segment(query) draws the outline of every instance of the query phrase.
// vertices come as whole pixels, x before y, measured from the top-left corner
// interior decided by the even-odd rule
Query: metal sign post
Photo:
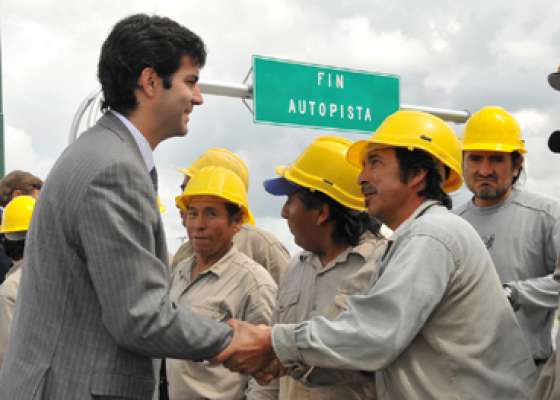
[[[0,31],[0,178],[4,176],[5,172],[5,152],[4,129],[4,123],[3,104],[3,100],[2,77],[2,58],[1,35],[1,28]]]
[[[430,113],[450,122],[465,123],[470,116],[470,112],[466,110],[456,110],[405,104],[400,104],[399,79],[395,76],[301,63],[287,62],[265,57],[254,56],[254,65],[250,70],[242,83],[230,83],[215,81],[200,81],[200,87],[203,94],[240,98],[245,105],[254,116],[254,122],[338,129],[371,134],[386,116],[398,110],[415,110]],[[74,116],[69,134],[70,144],[76,139],[84,119],[86,128],[91,127],[100,115],[99,105],[102,92],[98,89],[92,92],[82,101]],[[253,75],[253,83],[248,83],[251,72]],[[253,108],[247,101],[253,100]]]

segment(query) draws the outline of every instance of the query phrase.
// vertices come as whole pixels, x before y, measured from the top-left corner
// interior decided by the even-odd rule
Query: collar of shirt
[[[390,238],[390,241],[395,241],[398,236],[403,233],[407,231],[409,226],[412,225],[415,220],[429,208],[435,205],[439,205],[439,202],[435,200],[425,200],[419,207],[399,226],[394,231]]]
[[[232,260],[239,252],[236,247],[232,245],[229,251],[220,259],[209,268],[206,270],[201,272],[198,276],[202,276],[210,274],[217,276],[218,278],[221,276]],[[183,279],[188,282],[191,282],[191,274],[195,264],[195,259],[196,255],[192,255],[192,256],[188,258],[181,262],[178,266],[179,273],[182,278]]]
[[[482,215],[488,215],[494,213],[502,208],[506,207],[514,201],[517,197],[520,191],[516,188],[512,188],[512,190],[508,197],[502,202],[491,206],[483,207],[476,206],[474,203],[474,198],[470,200],[467,204],[467,208],[471,211],[477,214]]]
[[[155,165],[153,157],[153,153],[148,141],[142,133],[124,116],[116,111],[112,110],[110,111],[125,125],[132,135],[140,151],[147,168],[149,173]]]
[[[323,267],[321,262],[319,258],[316,254],[311,252],[305,251],[300,254],[300,261],[309,263],[314,267],[318,275],[322,274],[332,269],[337,265],[342,263],[346,263],[348,259],[352,254],[361,258],[365,260],[371,252],[371,247],[366,243],[361,243],[354,247],[349,247],[342,252],[325,266]]]

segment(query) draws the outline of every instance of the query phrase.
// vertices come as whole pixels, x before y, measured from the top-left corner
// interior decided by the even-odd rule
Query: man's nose
[[[490,160],[487,159],[483,159],[479,165],[478,171],[479,175],[484,176],[486,176],[493,175],[494,171],[494,167]]]
[[[286,201],[283,206],[281,210],[281,217],[285,219],[287,219],[289,214],[288,211],[287,201]]]
[[[203,101],[203,96],[201,92],[200,85],[197,83],[194,88],[193,91],[192,101],[193,105],[202,105],[204,100]]]

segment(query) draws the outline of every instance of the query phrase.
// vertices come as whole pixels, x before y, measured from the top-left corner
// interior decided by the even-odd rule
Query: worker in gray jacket
[[[560,399],[560,382],[558,378],[560,375],[560,358],[558,354],[560,341],[560,330],[556,339],[556,350],[552,355],[547,363],[542,368],[534,395],[534,400],[547,400]],[[555,131],[550,135],[548,143],[549,149],[555,153],[560,153],[560,131]],[[560,91],[560,65],[557,71],[549,74],[548,79],[550,86],[556,90]],[[560,257],[557,258],[556,269],[554,273],[555,280],[560,281]]]
[[[469,222],[481,236],[491,256],[507,297],[511,303],[537,366],[542,366],[552,354],[551,331],[557,306],[560,286],[553,278],[556,260],[560,253],[560,202],[515,187],[523,167],[523,155],[526,151],[519,126],[514,117],[499,107],[484,107],[470,118],[466,125],[463,137],[463,173],[466,184],[473,195],[473,199],[456,210],[457,214]]]
[[[254,326],[243,322],[229,321],[234,330],[234,338],[228,347],[212,361],[223,362],[231,369],[255,374],[262,383],[281,373],[281,369],[268,368],[279,360],[283,366],[295,370],[303,365],[375,371],[378,399],[483,399],[502,400],[530,398],[536,378],[536,369],[512,310],[505,298],[491,259],[481,239],[467,222],[449,212],[451,200],[445,192],[456,190],[461,184],[461,148],[453,130],[437,117],[417,111],[399,111],[387,118],[369,140],[357,142],[349,149],[347,157],[352,164],[362,167],[360,182],[370,216],[377,218],[394,231],[379,265],[380,276],[365,294],[348,296],[348,310],[333,321],[320,315],[296,324],[277,324],[272,327]]]

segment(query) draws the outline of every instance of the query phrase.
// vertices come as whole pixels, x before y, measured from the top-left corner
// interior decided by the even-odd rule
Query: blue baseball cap
[[[273,195],[279,196],[284,195],[290,195],[303,188],[302,187],[290,181],[283,177],[268,179],[263,182],[264,187],[267,192]]]

